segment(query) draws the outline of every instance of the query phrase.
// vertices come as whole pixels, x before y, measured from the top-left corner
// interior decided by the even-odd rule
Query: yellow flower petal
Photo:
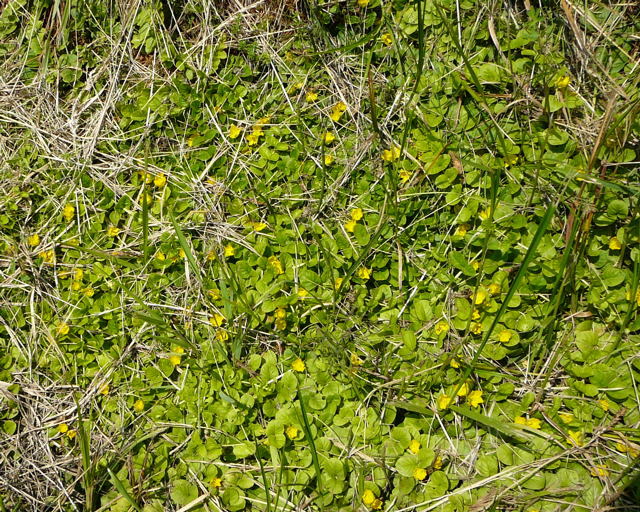
[[[467,402],[471,407],[475,408],[477,407],[484,402],[482,395],[484,393],[480,390],[475,390],[470,392],[467,398]]]
[[[453,401],[452,397],[449,396],[445,394],[438,396],[437,403],[438,409],[443,410],[448,409],[448,408],[451,404]]]
[[[75,209],[73,205],[69,204],[66,204],[63,209],[63,210],[62,214],[65,219],[65,220],[70,221],[73,219],[75,213]]]
[[[611,237],[608,244],[610,249],[613,250],[619,250],[623,247],[621,243],[617,237]]]
[[[371,276],[372,270],[371,268],[364,267],[360,267],[357,272],[358,277],[359,277],[364,280],[368,280]]]
[[[218,313],[214,313],[210,318],[209,316],[209,322],[215,327],[221,327],[226,320],[223,315],[222,315]]]
[[[419,481],[424,480],[425,477],[426,479],[427,473],[426,469],[422,468],[415,468],[413,471],[413,478]]]
[[[376,498],[374,494],[371,490],[367,489],[368,490],[365,490],[362,496],[362,501],[364,505],[369,506],[373,503]]]
[[[40,243],[40,239],[39,235],[36,233],[31,235],[27,238],[27,240],[28,244],[33,247],[37,247]]]
[[[285,431],[286,434],[288,438],[293,440],[297,437],[299,433],[299,429],[297,427],[293,426],[288,426]]]
[[[241,133],[241,128],[234,124],[230,126],[229,131],[229,137],[230,139],[234,139],[238,137]]]
[[[357,221],[361,220],[363,217],[363,211],[362,209],[357,207],[357,208],[352,209],[350,215],[352,220]]]
[[[449,324],[447,322],[443,321],[439,321],[435,326],[434,331],[436,335],[437,336],[441,335],[440,334],[448,332],[449,328]]]
[[[414,439],[410,442],[408,449],[411,453],[417,454],[421,448],[421,444],[418,440]]]
[[[167,181],[166,176],[164,173],[160,173],[155,176],[153,181],[155,186],[158,188],[161,188],[165,186]]]
[[[306,368],[305,363],[299,358],[297,358],[291,365],[292,369],[297,372],[304,372]]]

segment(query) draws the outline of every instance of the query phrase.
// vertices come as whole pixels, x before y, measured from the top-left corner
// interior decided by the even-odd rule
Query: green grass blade
[[[106,468],[109,475],[113,484],[116,489],[120,494],[129,504],[137,512],[142,512],[142,510],[135,500],[127,490],[123,483],[117,476],[110,468]]]

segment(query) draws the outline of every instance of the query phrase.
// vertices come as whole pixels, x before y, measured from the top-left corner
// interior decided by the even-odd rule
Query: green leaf
[[[174,482],[170,493],[171,497],[176,504],[182,506],[192,502],[198,497],[198,488],[186,480],[182,479],[179,479]]]

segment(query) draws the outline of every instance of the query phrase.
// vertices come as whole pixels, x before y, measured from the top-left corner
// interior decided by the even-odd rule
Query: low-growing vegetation
[[[426,512],[638,510],[640,437],[640,284],[639,148],[640,12],[633,2],[394,0],[156,0],[150,1],[8,0],[0,6],[0,511],[417,511]]]

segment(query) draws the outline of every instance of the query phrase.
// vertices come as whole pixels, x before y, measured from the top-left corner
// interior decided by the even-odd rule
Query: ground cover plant
[[[0,511],[404,511],[545,511],[638,510],[640,435],[640,288],[639,147],[640,11],[633,3],[440,0],[176,1],[4,0],[0,16]]]

